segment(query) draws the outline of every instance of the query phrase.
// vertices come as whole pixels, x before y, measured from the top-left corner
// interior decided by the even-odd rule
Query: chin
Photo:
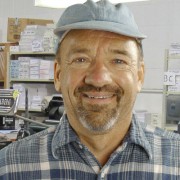
[[[116,123],[117,123],[118,119],[117,117],[110,118],[105,120],[106,121],[102,121],[102,118],[101,120],[97,120],[100,118],[95,118],[92,122],[92,120],[88,118],[89,119],[83,118],[81,117],[79,120],[83,127],[89,131],[94,134],[105,134],[109,132],[111,130],[112,130]]]

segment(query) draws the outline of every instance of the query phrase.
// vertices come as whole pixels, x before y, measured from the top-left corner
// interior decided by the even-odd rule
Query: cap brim
[[[140,30],[135,31],[134,28],[131,28],[130,27],[123,24],[115,23],[116,22],[99,21],[85,21],[83,22],[79,22],[62,26],[61,27],[57,27],[54,31],[54,32],[57,36],[61,37],[65,31],[75,29],[87,29],[100,30],[112,32],[122,35],[123,35],[135,38],[142,39],[146,38],[147,37],[143,34],[138,31]],[[133,31],[131,30],[133,29]]]

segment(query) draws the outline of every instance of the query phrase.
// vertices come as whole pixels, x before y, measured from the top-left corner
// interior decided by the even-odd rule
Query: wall
[[[52,19],[56,22],[57,22],[63,11],[62,9],[56,9],[46,8],[34,7],[34,0],[0,0],[0,42],[5,42],[7,38],[7,25],[8,17],[27,18],[47,19]]]
[[[128,3],[128,5],[134,13],[135,17],[141,31],[149,37],[143,42],[144,46],[144,55],[146,67],[146,71],[145,82],[143,88],[148,89],[162,89],[163,87],[164,50],[168,48],[171,42],[180,42],[180,23],[179,19],[180,15],[180,0],[152,0],[148,2]],[[6,41],[7,21],[8,16],[9,17],[38,18],[47,19],[53,19],[56,23],[63,11],[62,9],[51,9],[45,8],[33,7],[34,0],[0,0],[0,42]],[[140,93],[138,96],[137,101],[135,105],[135,109],[146,109],[151,112],[162,113],[162,93]]]
[[[134,3],[129,4],[129,6],[134,13],[137,22],[140,28],[140,30],[146,34],[148,38],[144,42],[144,55],[146,67],[146,71],[144,87],[146,89],[163,89],[163,82],[164,60],[164,50],[169,48],[172,42],[180,42],[180,22],[177,17],[180,17],[180,0],[152,0],[148,2]],[[162,113],[162,93],[141,93],[138,97],[137,101],[135,105],[135,109],[146,109],[151,112],[155,112]]]

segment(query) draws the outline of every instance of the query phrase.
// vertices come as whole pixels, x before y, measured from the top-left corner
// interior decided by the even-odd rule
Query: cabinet
[[[0,89],[3,89],[4,88],[4,84],[6,84],[6,76],[4,76],[4,74],[6,66],[6,47],[4,46],[5,44],[4,43],[0,43]]]
[[[164,128],[168,130],[177,130],[177,125],[180,121],[180,54],[170,54],[169,50],[165,50],[165,54],[164,71],[165,72],[164,77],[163,96],[163,120]]]
[[[7,53],[9,52],[10,46],[13,46],[18,44],[16,43],[0,43],[0,88],[7,88],[7,80],[6,71],[8,66],[7,65]]]
[[[41,108],[40,103],[44,97],[50,95],[58,93],[55,90],[54,86],[53,71],[54,53],[48,52],[12,52],[8,54],[7,65],[7,78],[7,88],[14,88],[19,89],[21,93],[20,98],[19,106],[18,110],[24,111],[25,109],[25,104],[26,103],[28,98],[28,110],[34,112],[40,112]],[[27,95],[26,91],[28,92],[28,97]]]

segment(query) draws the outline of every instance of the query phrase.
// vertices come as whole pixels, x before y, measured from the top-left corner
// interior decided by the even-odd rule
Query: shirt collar
[[[70,143],[71,142],[76,142],[74,141],[78,142],[79,140],[79,139],[75,132],[70,125],[68,121],[67,116],[65,113],[61,118],[59,123],[56,129],[52,140],[52,144],[51,147],[53,155],[56,157],[56,151],[61,147],[65,145]]]
[[[56,151],[61,147],[72,142],[77,142],[79,143],[80,141],[77,135],[70,125],[68,121],[67,116],[65,113],[60,120],[60,121],[59,125],[58,125],[52,140],[52,151],[54,156],[56,157]],[[145,132],[146,131],[146,127],[145,125],[140,123],[139,121],[134,118],[133,118],[129,132],[129,134],[126,139],[128,141],[131,143],[133,143],[139,145],[144,148],[150,159],[152,158],[152,151],[151,146],[148,140],[147,139]]]
[[[152,159],[152,149],[148,139],[147,138],[147,132],[146,134],[147,125],[143,123],[140,122],[134,118],[133,118],[130,129],[129,134],[129,139],[131,143],[134,143],[141,146],[146,152],[150,159]]]

